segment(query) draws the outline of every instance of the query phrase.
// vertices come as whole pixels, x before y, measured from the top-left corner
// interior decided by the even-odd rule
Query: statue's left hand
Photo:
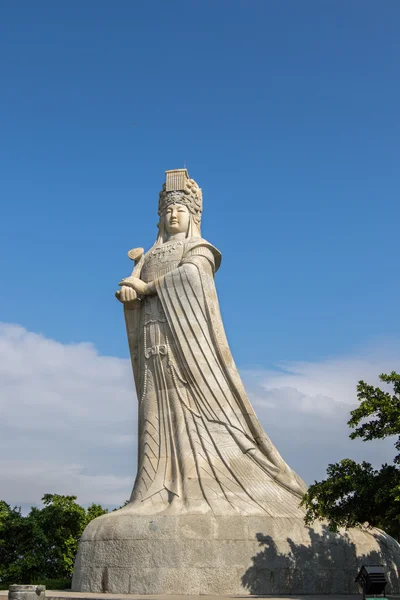
[[[137,295],[135,291],[131,287],[125,286],[121,286],[121,289],[116,292],[115,295],[117,299],[128,307],[133,303],[136,307],[137,305]]]
[[[145,295],[149,294],[150,290],[149,289],[149,285],[140,279],[139,278],[130,276],[122,280],[119,284],[121,286],[127,286],[134,289],[136,293],[141,295]]]

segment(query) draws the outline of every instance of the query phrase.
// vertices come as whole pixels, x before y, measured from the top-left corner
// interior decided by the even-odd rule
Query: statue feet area
[[[333,534],[322,523],[307,528],[298,512],[293,518],[283,517],[233,515],[191,514],[172,515],[168,514],[143,515],[128,507],[100,517],[91,522],[83,534],[76,561],[72,587],[73,591],[142,594],[237,594],[241,595],[262,594],[351,594],[360,592],[354,580],[362,564],[380,564],[384,567],[389,583],[387,593],[399,593],[400,545],[389,536],[378,530],[354,529]]]

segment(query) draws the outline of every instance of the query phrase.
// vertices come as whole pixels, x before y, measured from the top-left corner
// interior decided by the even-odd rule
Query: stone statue
[[[136,262],[132,275],[122,280],[116,296],[123,306],[138,402],[139,418],[138,471],[128,506],[93,520],[83,534],[76,562],[73,583],[74,591],[149,594],[232,593],[350,593],[356,573],[346,558],[347,537],[343,536],[323,537],[321,527],[305,528],[304,512],[299,505],[306,486],[299,476],[290,469],[262,428],[249,401],[236,368],[224,333],[214,281],[221,259],[220,251],[201,237],[202,191],[185,169],[166,171],[166,181],[159,196],[158,237],[147,254],[139,247],[128,254]],[[340,573],[340,579],[323,590],[324,562],[316,563],[311,576],[295,581],[293,574],[306,565],[303,549],[297,564],[293,563],[293,544],[302,549],[312,544],[313,535],[331,551],[339,544],[342,554],[331,570]],[[355,556],[372,556],[371,552],[394,565],[400,565],[398,550],[389,536],[355,530],[346,535],[356,549]],[[254,587],[250,569],[258,550],[260,534],[270,538],[279,550],[282,560],[275,559],[254,569],[254,581],[259,582],[259,571],[265,574],[266,587]],[[383,553],[382,539],[391,549]]]
[[[219,514],[268,514],[268,507],[278,496],[287,511],[299,504],[299,499],[306,488],[304,483],[286,464],[262,428],[247,397],[229,349],[221,319],[213,277],[220,266],[221,254],[215,247],[201,237],[202,191],[185,170],[166,172],[166,182],[159,196],[159,231],[155,244],[139,261],[132,276],[123,280],[117,297],[124,305],[128,336],[139,406],[139,424],[138,471],[129,507],[142,514],[214,513]]]

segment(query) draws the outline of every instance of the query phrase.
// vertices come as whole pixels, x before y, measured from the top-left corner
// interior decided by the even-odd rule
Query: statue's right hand
[[[133,288],[126,286],[121,286],[121,287],[115,294],[116,297],[120,302],[125,303],[133,301],[137,299],[137,295],[135,290]]]

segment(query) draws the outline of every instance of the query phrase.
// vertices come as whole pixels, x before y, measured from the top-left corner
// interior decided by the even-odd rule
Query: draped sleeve
[[[180,360],[180,367],[193,392],[193,397],[197,409],[206,419],[225,425],[244,452],[249,452],[257,459],[258,455],[263,467],[282,485],[300,496],[305,492],[305,484],[290,468],[282,458],[262,428],[248,399],[231,354],[222,323],[214,281],[214,275],[219,266],[221,258],[219,251],[203,239],[194,239],[187,247],[179,267],[155,281],[157,292],[163,307]]]

